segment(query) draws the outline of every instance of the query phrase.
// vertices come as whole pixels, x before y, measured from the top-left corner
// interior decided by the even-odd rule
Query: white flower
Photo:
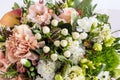
[[[57,60],[58,56],[57,54],[52,54],[51,57],[52,60],[55,61]]]
[[[36,76],[36,79],[34,80],[43,80],[40,76]]]
[[[51,21],[51,24],[54,26],[58,26],[58,21],[55,19]]]
[[[67,40],[61,40],[60,44],[61,44],[62,47],[66,47],[68,43]]]
[[[61,30],[61,34],[65,36],[68,35],[68,29],[65,28]]]
[[[80,46],[80,42],[76,40],[77,41],[74,41],[70,42],[68,48],[67,46],[67,51],[68,49],[71,53],[70,59],[72,60],[74,64],[77,64],[80,59],[84,57],[83,56],[85,53],[84,49]]]
[[[38,74],[40,74],[41,75],[41,78],[39,78],[40,80],[53,80],[54,77],[55,76],[55,63],[47,60],[47,61],[41,60],[38,62],[37,70]],[[42,78],[42,79],[41,79]]]
[[[78,66],[74,66],[70,68],[69,69],[67,73],[64,78],[64,80],[85,80],[85,75],[84,77],[82,69]]]
[[[80,35],[78,32],[73,32],[72,35],[73,39],[79,39]]]
[[[89,17],[91,18],[85,17],[81,19],[78,19],[77,24],[78,22],[78,26],[75,28],[77,28],[77,32],[78,30],[80,33],[82,28],[85,32],[89,32],[91,28],[92,25],[97,26],[98,20],[94,17]]]
[[[35,36],[36,39],[40,40],[41,38],[41,34],[40,33],[36,33]]]
[[[48,46],[44,46],[43,48],[43,52],[46,53],[47,53],[51,50],[50,49]]]
[[[54,45],[57,47],[61,46],[60,45],[60,41],[59,40],[55,40],[57,41],[54,41]]]
[[[50,28],[46,26],[44,26],[42,30],[44,34],[46,34],[50,32]]]
[[[71,52],[69,51],[65,51],[64,54],[64,56],[68,58],[69,57],[71,56]]]
[[[85,32],[84,32],[80,34],[80,39],[86,39],[88,36],[89,35]]]
[[[109,71],[103,71],[99,73],[97,77],[99,80],[109,80],[110,78]]]

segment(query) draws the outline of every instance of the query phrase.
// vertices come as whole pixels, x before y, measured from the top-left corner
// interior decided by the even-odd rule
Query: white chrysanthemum
[[[85,17],[81,19],[78,19],[77,24],[78,22],[78,26],[75,28],[77,28],[77,32],[78,30],[80,33],[82,28],[85,32],[89,32],[91,28],[92,24],[93,25],[97,26],[98,20],[94,17],[89,17],[91,18]]]
[[[85,80],[85,76],[83,74],[82,69],[78,66],[74,66],[69,69],[67,74],[65,75],[64,80]]]
[[[77,64],[80,59],[82,58],[85,53],[83,49],[80,45],[79,41],[74,41],[70,42],[68,47],[66,48],[71,52],[71,56],[70,59],[75,63],[73,64]]]
[[[105,73],[103,70],[102,73],[101,71],[97,77],[99,80],[109,80],[110,78],[109,71],[105,71]]]
[[[42,80],[53,80],[55,73],[55,63],[50,61],[39,60],[41,61],[38,62],[37,71],[39,75],[40,73]],[[38,80],[39,80],[39,79],[38,78]],[[40,80],[41,80],[41,79],[40,78]]]

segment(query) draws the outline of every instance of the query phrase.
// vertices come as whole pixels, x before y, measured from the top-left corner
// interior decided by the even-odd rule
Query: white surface
[[[112,31],[114,31],[120,29],[120,0],[93,0],[93,4],[97,4],[95,3],[99,4],[97,6],[97,10],[100,10],[97,12],[107,13],[110,17],[110,22],[112,26]],[[1,0],[0,3],[0,19],[4,14],[5,13],[8,11],[10,11],[12,6],[13,6],[14,2],[16,2],[20,4],[21,5],[23,5],[22,0]],[[40,1],[38,0],[33,0],[36,1]]]

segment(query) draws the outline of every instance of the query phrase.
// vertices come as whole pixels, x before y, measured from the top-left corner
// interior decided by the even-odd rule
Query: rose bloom
[[[50,24],[51,14],[52,16],[52,10],[48,9],[44,4],[36,3],[35,4],[30,6],[27,17],[29,21],[40,24],[45,23],[46,24]]]
[[[70,23],[71,21],[71,16],[73,12],[75,12],[77,11],[73,8],[64,8],[62,13],[58,16],[59,18],[64,19],[62,20],[66,23]]]
[[[31,60],[35,60],[37,59],[37,55],[33,54],[35,53],[30,52],[30,50],[33,50],[38,47],[38,44],[36,39],[32,33],[32,32],[29,28],[29,26],[25,25],[19,25],[21,26],[16,26],[13,30],[13,34],[10,36],[6,42],[5,47],[6,45],[6,56],[11,63],[17,62],[18,61],[23,58],[29,59]]]

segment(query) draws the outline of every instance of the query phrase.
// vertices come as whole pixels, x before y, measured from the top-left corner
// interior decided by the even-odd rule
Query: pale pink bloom
[[[37,56],[33,53],[29,51],[32,50],[33,50],[38,47],[38,44],[36,39],[32,33],[32,32],[29,28],[29,26],[25,25],[19,25],[21,26],[17,26],[13,29],[13,33],[6,42],[6,56],[11,63],[17,62],[18,61],[22,58],[24,58],[32,60],[36,60],[37,58]]]
[[[8,68],[10,65],[9,61],[6,59],[4,54],[0,49],[0,71],[5,72],[6,72]]]
[[[27,17],[29,21],[30,20],[32,22],[40,24],[45,23],[46,24],[50,24],[51,14],[52,16],[52,11],[45,6],[44,4],[36,3],[35,4],[30,6]]]
[[[75,12],[77,11],[73,8],[64,8],[62,13],[58,16],[61,20],[62,18],[65,23],[70,23],[71,21],[71,16],[73,12]]]

